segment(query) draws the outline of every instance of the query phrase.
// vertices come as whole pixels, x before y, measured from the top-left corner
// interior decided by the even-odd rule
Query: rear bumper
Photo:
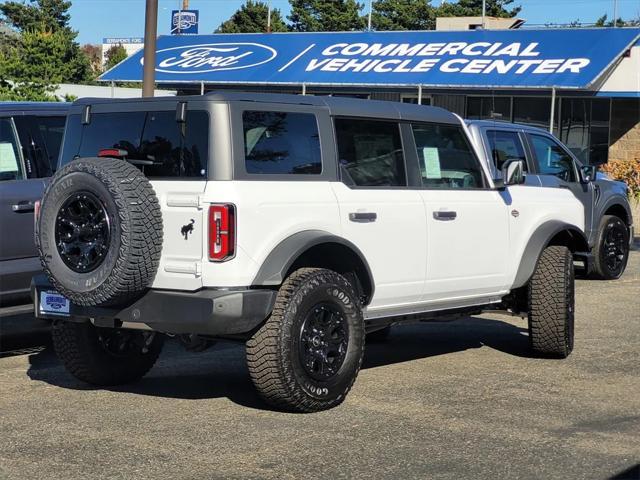
[[[31,285],[36,317],[69,321],[86,321],[90,319],[98,326],[117,327],[124,323],[139,324],[140,328],[145,325],[154,330],[173,334],[228,335],[242,334],[250,332],[260,325],[271,312],[277,295],[276,291],[264,289],[205,289],[193,292],[158,290],[150,290],[138,300],[125,307],[84,307],[70,303],[68,316],[42,312],[39,303],[41,292],[51,291],[52,287],[44,275],[34,277]]]

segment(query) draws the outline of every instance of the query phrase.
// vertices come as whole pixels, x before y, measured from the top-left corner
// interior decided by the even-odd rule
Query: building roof
[[[156,82],[178,86],[183,83],[229,85],[287,85],[377,87],[421,85],[427,87],[499,89],[529,88],[589,89],[605,74],[640,37],[640,28],[595,28],[587,29],[497,30],[449,31],[296,33],[159,36],[156,59]],[[142,50],[102,75],[102,81],[140,81],[142,77]]]

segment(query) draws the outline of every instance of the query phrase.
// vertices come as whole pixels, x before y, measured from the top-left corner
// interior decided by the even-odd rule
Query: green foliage
[[[636,27],[640,26],[640,17],[626,21],[619,17],[615,25],[618,27]],[[604,13],[604,15],[597,19],[595,23],[595,27],[613,27],[614,25],[613,19],[608,21],[608,15]]]
[[[437,8],[437,16],[445,17],[450,16],[460,17],[461,16],[482,16],[482,0],[460,0],[455,3],[446,2]],[[512,4],[515,0],[486,0],[486,12],[487,16],[508,18],[515,17],[521,10],[520,6],[509,9],[507,7]]]
[[[377,30],[431,30],[435,28],[435,8],[430,4],[430,0],[378,0],[373,2],[372,23],[372,29]]]
[[[108,70],[112,68],[119,63],[124,60],[128,57],[126,50],[121,44],[117,44],[110,47],[105,54],[106,61],[105,64],[105,69]]]
[[[68,12],[72,2],[61,0],[29,0],[25,2],[11,1],[0,4],[0,13],[3,17],[2,21],[16,33],[9,36],[2,36],[3,44],[0,50],[0,95],[5,99],[36,100],[51,99],[52,85],[60,83],[80,83],[92,80],[93,74],[88,57],[74,40],[78,34],[69,27],[70,16]],[[4,42],[8,37],[11,42]]]
[[[0,13],[7,19],[5,20],[20,32],[37,30],[54,31],[62,29],[70,30],[69,25],[70,16],[67,11],[71,6],[71,1],[59,0],[29,0],[28,3],[14,1],[10,1],[0,4]]]
[[[0,81],[0,100],[5,101],[56,101],[57,99],[53,96],[51,87],[36,83],[20,83],[16,84],[5,81]]]
[[[21,97],[32,96],[31,100],[38,100],[44,95],[48,95],[53,89],[49,86],[61,83],[76,83],[82,81],[90,67],[86,56],[78,54],[79,49],[77,44],[72,41],[67,31],[59,30],[55,32],[43,31],[24,32],[16,41],[0,54],[0,83],[3,88],[3,96],[17,95]],[[12,95],[9,91],[15,91]]]
[[[291,8],[291,13],[288,17],[291,23],[292,30],[301,32],[320,31],[344,31],[361,30],[365,28],[366,24],[365,18],[359,15],[364,5],[354,0],[290,0]]]
[[[215,33],[259,33],[267,31],[267,25],[268,5],[262,1],[247,0],[228,20],[224,22],[216,29]],[[271,14],[271,32],[282,32],[287,31],[287,27],[278,9],[272,9]]]

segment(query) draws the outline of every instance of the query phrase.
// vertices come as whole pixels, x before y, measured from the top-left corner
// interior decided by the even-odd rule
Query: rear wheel
[[[568,248],[561,246],[549,246],[542,253],[528,287],[528,295],[529,311],[528,315],[529,329],[529,334],[532,350],[536,353],[541,355],[565,358],[572,352],[574,341],[574,272],[572,255]]]
[[[610,215],[604,215],[600,221],[594,255],[594,276],[601,279],[610,280],[619,278],[624,272],[628,260],[629,250],[629,233],[627,227],[619,217]]]
[[[261,396],[270,404],[280,409],[303,412],[310,412],[328,409],[341,403],[352,386],[361,366],[364,348],[364,325],[360,305],[352,285],[341,275],[330,270],[311,268],[296,270],[280,288],[272,314],[266,322],[247,343],[247,362],[251,378]]]
[[[154,365],[161,351],[164,337],[154,332],[147,332],[123,329],[99,328],[89,323],[60,322],[53,325],[52,332],[53,345],[57,355],[69,372],[78,379],[91,384],[101,386],[118,385],[135,381],[143,377]]]

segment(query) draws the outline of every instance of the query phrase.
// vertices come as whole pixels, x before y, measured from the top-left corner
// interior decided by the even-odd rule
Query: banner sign
[[[119,45],[126,44],[144,44],[144,38],[140,37],[104,37],[102,43],[105,44],[116,45],[121,44]]]
[[[198,34],[198,22],[199,14],[198,10],[173,10],[171,18],[171,34]]]
[[[587,88],[640,37],[640,29],[599,28],[595,29],[500,30],[401,32],[224,34],[183,37],[159,37],[157,50],[156,81],[169,83],[194,82],[243,84],[334,85],[417,85],[445,87],[515,88]],[[103,75],[100,79],[108,81],[141,81],[143,56],[140,52]]]

